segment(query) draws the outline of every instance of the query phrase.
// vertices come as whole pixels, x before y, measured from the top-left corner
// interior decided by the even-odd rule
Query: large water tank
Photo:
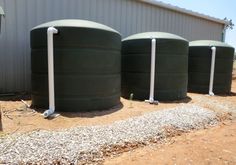
[[[211,47],[216,47],[215,70],[214,75],[213,88],[213,92],[217,94],[225,94],[230,93],[231,89],[232,76],[233,62],[234,52],[234,48],[227,44],[222,42],[209,40],[200,40],[198,41],[194,41],[190,42],[189,46],[189,73],[188,90],[191,92],[204,93],[208,93],[209,89],[211,62],[212,52]]]
[[[139,100],[144,100],[149,98],[150,83],[151,53],[151,41],[154,37],[156,40],[156,45],[155,78],[155,89],[154,94],[156,100],[177,100],[185,98],[187,94],[188,68],[188,41],[183,38],[173,34],[158,32],[147,32],[133,35],[127,38],[122,41],[122,97],[129,98],[131,94],[133,94],[133,98]]]
[[[32,79],[32,106],[39,108],[48,108],[48,75],[47,52],[47,28],[53,26],[60,32],[54,36],[54,62],[55,84],[55,104],[56,110],[63,111],[82,111],[101,110],[110,108],[120,103],[121,59],[121,37],[118,32],[104,25],[93,22],[82,20],[58,20],[40,25],[32,29],[31,34],[31,45]]]

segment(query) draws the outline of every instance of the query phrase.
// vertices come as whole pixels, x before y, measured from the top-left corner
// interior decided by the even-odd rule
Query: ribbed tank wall
[[[213,92],[216,94],[226,94],[230,93],[231,89],[232,75],[233,64],[234,48],[224,43],[213,41],[207,41],[203,40],[205,41],[196,41],[190,42],[189,53],[189,71],[188,90],[191,92],[204,93],[208,93],[209,89],[211,63],[212,52],[210,47],[214,46],[216,47],[215,70],[214,75],[213,88]]]
[[[60,21],[60,25],[56,22],[37,27],[31,31],[31,51],[32,73],[32,105],[39,108],[48,108],[48,81],[47,46],[47,29],[49,25],[54,25],[54,27],[58,29],[59,34],[54,35],[54,62],[55,84],[55,102],[56,110],[63,111],[87,111],[108,109],[120,103],[120,85],[121,77],[120,73],[121,69],[121,37],[119,33],[105,29],[96,28],[96,24],[92,23],[93,28],[87,26],[88,22],[73,20],[68,25],[68,21]],[[73,22],[81,24],[81,26],[73,26]]]
[[[131,93],[133,93],[135,99],[144,100],[149,98],[150,83],[151,53],[151,38],[156,38],[156,45],[155,78],[155,89],[154,94],[156,100],[176,100],[181,99],[186,97],[187,93],[187,86],[188,76],[187,72],[188,64],[188,42],[183,39],[177,38],[173,35],[166,33],[166,39],[164,34],[161,39],[158,37],[160,33],[143,33],[144,37],[142,35],[138,34],[141,37],[133,37],[125,39],[122,43],[122,97],[129,98]],[[173,37],[168,38],[169,34]]]

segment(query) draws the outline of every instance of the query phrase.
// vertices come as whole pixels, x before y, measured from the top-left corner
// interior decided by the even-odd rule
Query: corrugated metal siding
[[[192,16],[169,10],[152,5],[140,2],[137,0],[0,0],[0,6],[2,6],[5,12],[5,17],[2,21],[2,30],[0,36],[0,93],[26,91],[30,91],[30,48],[29,39],[30,29],[35,26],[45,22],[57,19],[75,18],[76,19],[85,19],[105,24],[121,32],[122,36],[125,37],[135,33],[149,31],[163,31],[173,33],[184,37],[190,40],[207,39],[220,40],[223,27],[223,25],[221,24]]]

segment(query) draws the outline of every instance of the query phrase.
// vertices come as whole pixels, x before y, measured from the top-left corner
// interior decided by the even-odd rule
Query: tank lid
[[[160,39],[174,39],[187,41],[187,40],[177,35],[169,33],[161,32],[147,32],[143,33],[140,33],[132,35],[122,40],[125,41],[130,40],[145,39],[149,39],[153,38]]]
[[[233,47],[223,42],[211,40],[196,40],[198,41],[193,41],[189,43],[189,46],[211,46],[226,47]]]
[[[85,20],[73,19],[66,19],[62,20],[57,20],[45,23],[37,26],[32,29],[33,30],[42,28],[46,28],[51,26],[56,27],[72,27],[85,28],[98,29],[108,31],[114,32],[120,34],[119,32],[105,25],[98,23],[90,21]]]

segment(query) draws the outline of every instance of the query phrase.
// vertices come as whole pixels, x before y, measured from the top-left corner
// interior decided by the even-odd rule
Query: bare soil
[[[139,116],[152,111],[159,111],[167,108],[171,108],[177,106],[181,103],[185,104],[192,103],[208,108],[214,111],[220,112],[224,107],[215,106],[219,103],[236,107],[236,70],[234,70],[231,95],[225,96],[218,96],[210,97],[206,95],[188,93],[188,98],[175,102],[162,102],[158,105],[150,105],[150,104],[138,101],[132,101],[121,98],[121,105],[109,110],[97,112],[81,113],[61,113],[58,117],[51,119],[44,119],[40,112],[38,112],[26,107],[21,101],[4,101],[0,99],[0,108],[2,112],[2,123],[3,131],[0,136],[17,132],[26,132],[40,129],[51,130],[55,130],[77,126],[106,124],[136,116]],[[124,151],[124,153],[114,158],[109,157],[105,160],[105,164],[236,164],[236,113],[232,115],[232,121],[224,121],[225,124],[212,128],[198,131],[171,138],[170,141],[164,144],[157,144],[136,149],[132,151]],[[29,105],[32,100],[26,100]]]
[[[0,106],[1,104],[2,114],[3,131],[7,134],[15,132],[26,132],[31,131],[37,129],[54,130],[73,127],[77,126],[94,125],[99,125],[112,123],[112,122],[129,118],[135,116],[139,116],[143,114],[148,112],[161,110],[165,108],[170,108],[178,105],[178,102],[168,103],[163,103],[159,105],[150,105],[150,104],[138,101],[130,101],[125,99],[121,99],[121,104],[118,106],[110,110],[84,113],[60,113],[60,116],[52,119],[44,119],[42,115],[41,115],[43,111],[38,112],[26,107],[21,101],[1,101]],[[189,100],[187,99],[180,102],[188,102]],[[29,104],[32,102],[29,100],[25,101]]]
[[[148,146],[141,148],[136,149],[132,151],[126,152],[116,157],[111,158],[107,158],[104,164],[107,165],[116,165],[120,164],[133,165],[146,165],[169,164],[192,164],[196,165],[207,164],[212,164],[216,165],[219,164],[236,165],[236,122],[234,122],[208,129],[197,131],[191,133],[183,134],[177,137],[174,137],[164,144],[154,145]]]
[[[133,165],[142,165],[146,164],[150,165],[163,164],[192,164],[196,165],[207,164],[222,165],[220,164],[235,165],[236,163],[236,123],[235,114],[231,114],[234,116],[231,121],[223,121],[221,125],[213,128],[196,131],[178,136],[168,139],[166,143],[162,144],[155,144],[136,149],[132,151],[125,152],[115,157],[108,157],[103,164],[108,165],[116,165],[120,164]],[[217,102],[225,102],[233,104],[231,105],[236,105],[236,70],[234,70],[233,80],[232,85],[232,94],[229,96],[215,96],[214,98],[210,97],[210,99],[214,100]],[[201,99],[207,98],[207,96],[195,94],[189,94],[190,97],[193,98],[192,102],[197,102],[195,98],[201,97]],[[209,106],[206,99],[205,103],[198,103],[213,110],[218,111],[213,105]]]

